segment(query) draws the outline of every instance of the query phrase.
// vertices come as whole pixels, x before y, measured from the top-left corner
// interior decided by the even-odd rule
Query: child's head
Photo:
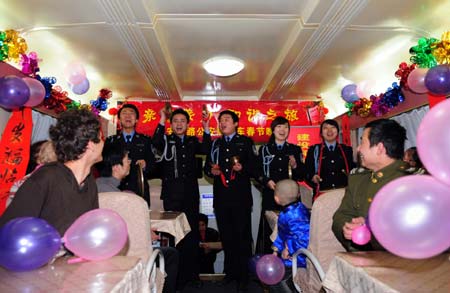
[[[199,230],[201,231],[205,231],[208,225],[208,216],[202,213],[200,213],[199,216]]]
[[[30,148],[30,159],[27,168],[26,174],[31,172],[39,165],[52,162],[57,161],[57,157],[55,151],[54,146],[52,142],[47,140],[42,140],[44,141],[39,141],[32,144]]]
[[[274,193],[275,200],[279,205],[284,206],[285,206],[289,204],[298,200],[299,188],[298,183],[293,180],[289,179],[285,179],[280,181],[276,183],[276,185]]]

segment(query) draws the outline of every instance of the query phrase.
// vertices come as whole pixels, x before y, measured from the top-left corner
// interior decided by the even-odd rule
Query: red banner
[[[210,123],[211,133],[213,137],[221,136],[218,127],[218,117],[220,112],[227,109],[236,113],[240,117],[237,132],[242,135],[246,135],[250,137],[256,142],[267,142],[271,133],[270,124],[276,116],[283,116],[289,121],[291,126],[300,126],[320,124],[324,119],[319,102],[299,102],[295,101],[289,102],[270,102],[244,101],[208,102],[192,101],[190,102],[171,102],[172,109],[182,108],[188,112],[191,120],[187,131],[187,135],[203,136],[203,130],[201,121],[203,105],[206,105],[210,115],[211,121]],[[131,102],[138,107],[140,113],[140,117],[136,131],[152,136],[160,118],[159,112],[164,106],[164,102],[135,102]],[[308,110],[314,108],[314,119],[312,120],[309,114]],[[172,132],[170,125],[166,125],[168,135]]]
[[[26,107],[21,111],[17,110],[13,111],[11,116],[5,128],[0,145],[0,216],[2,215],[6,207],[6,202],[9,195],[9,190],[14,182],[22,178],[25,174],[29,158],[29,153],[32,129],[32,121],[31,108]]]
[[[309,146],[323,142],[322,141],[320,135],[320,126],[301,126],[297,127],[295,126],[290,128],[290,133],[288,138],[288,142],[297,145],[301,147],[303,155],[303,159],[305,159]]]
[[[341,121],[342,135],[342,140],[343,144],[350,146],[352,145],[351,142],[350,127],[349,120],[349,116],[347,115],[343,115],[342,122]]]

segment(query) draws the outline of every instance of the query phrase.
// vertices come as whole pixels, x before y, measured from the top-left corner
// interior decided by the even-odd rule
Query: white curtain
[[[408,112],[400,114],[391,118],[396,121],[401,125],[406,128],[407,134],[407,139],[405,142],[405,150],[411,147],[416,146],[416,141],[417,131],[420,124],[423,118],[429,110],[429,106],[426,105]],[[353,145],[360,145],[360,139],[362,135],[364,128],[362,127],[356,130],[357,138],[357,143]],[[352,143],[356,143],[353,140]]]
[[[38,141],[44,140],[48,140],[49,138],[49,127],[56,124],[56,119],[52,117],[33,110],[32,113],[33,127],[32,131],[31,144]]]
[[[423,118],[429,110],[429,106],[426,105],[406,113],[403,113],[391,118],[396,121],[401,125],[406,128],[407,132],[407,139],[405,143],[405,150],[411,147],[416,146],[416,141],[417,131],[420,124]]]

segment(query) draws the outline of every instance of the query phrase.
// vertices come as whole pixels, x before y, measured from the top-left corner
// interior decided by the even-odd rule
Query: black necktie
[[[126,135],[126,143],[131,143],[131,135]]]
[[[283,146],[281,145],[276,146],[278,147],[278,150],[282,150]]]
[[[333,150],[333,145],[330,145],[329,147],[329,151],[332,152]]]
[[[230,141],[230,137],[226,136],[225,138],[227,143],[231,142]]]

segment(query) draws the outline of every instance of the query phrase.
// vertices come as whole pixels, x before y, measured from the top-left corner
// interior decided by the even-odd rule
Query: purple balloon
[[[265,255],[259,259],[256,265],[256,272],[258,277],[260,281],[268,285],[273,285],[278,283],[282,280],[285,273],[285,269],[284,264],[280,258],[271,254],[267,254],[269,255]]]
[[[418,259],[428,258],[441,253],[450,247],[450,215],[448,211],[450,206],[450,188],[433,177],[426,175],[410,175],[392,181],[379,190],[374,199],[369,210],[369,215],[372,232],[381,245],[392,253],[405,258]]]
[[[81,83],[73,85],[70,85],[71,89],[74,94],[81,95],[85,93],[89,90],[90,86],[89,80],[86,77]]]
[[[65,233],[63,240],[66,247],[76,255],[87,260],[101,260],[109,258],[117,254],[124,246],[127,240],[128,235],[127,226],[122,217],[117,213],[108,209],[96,209],[85,213],[78,218],[69,228]]]
[[[450,93],[450,66],[443,64],[430,68],[427,73],[425,77],[425,85],[428,90],[433,94],[438,95],[445,95]]]
[[[23,106],[28,100],[30,95],[30,91],[28,85],[19,77],[11,75],[0,78],[0,107],[11,110],[13,109],[17,109]]]
[[[344,100],[345,101],[351,103],[356,101],[360,99],[359,98],[357,94],[357,85],[355,84],[349,84],[344,87],[341,92],[341,96]]]
[[[38,268],[49,262],[56,254],[60,248],[61,244],[61,237],[55,228],[54,228],[43,219],[31,217],[22,217],[11,220],[0,229],[0,265],[12,271],[26,271]]]
[[[255,255],[249,259],[248,263],[249,271],[251,274],[256,275],[256,266],[259,260],[263,255],[259,254],[257,254]]]
[[[450,100],[448,99],[441,102],[435,106],[425,115],[420,124],[417,133],[417,146],[419,157],[425,166],[427,171],[435,177],[450,186],[450,133],[448,130],[448,125],[450,125]]]
[[[371,239],[371,233],[367,225],[363,225],[353,230],[351,237],[352,237],[352,242],[359,245],[364,245],[368,243]]]

